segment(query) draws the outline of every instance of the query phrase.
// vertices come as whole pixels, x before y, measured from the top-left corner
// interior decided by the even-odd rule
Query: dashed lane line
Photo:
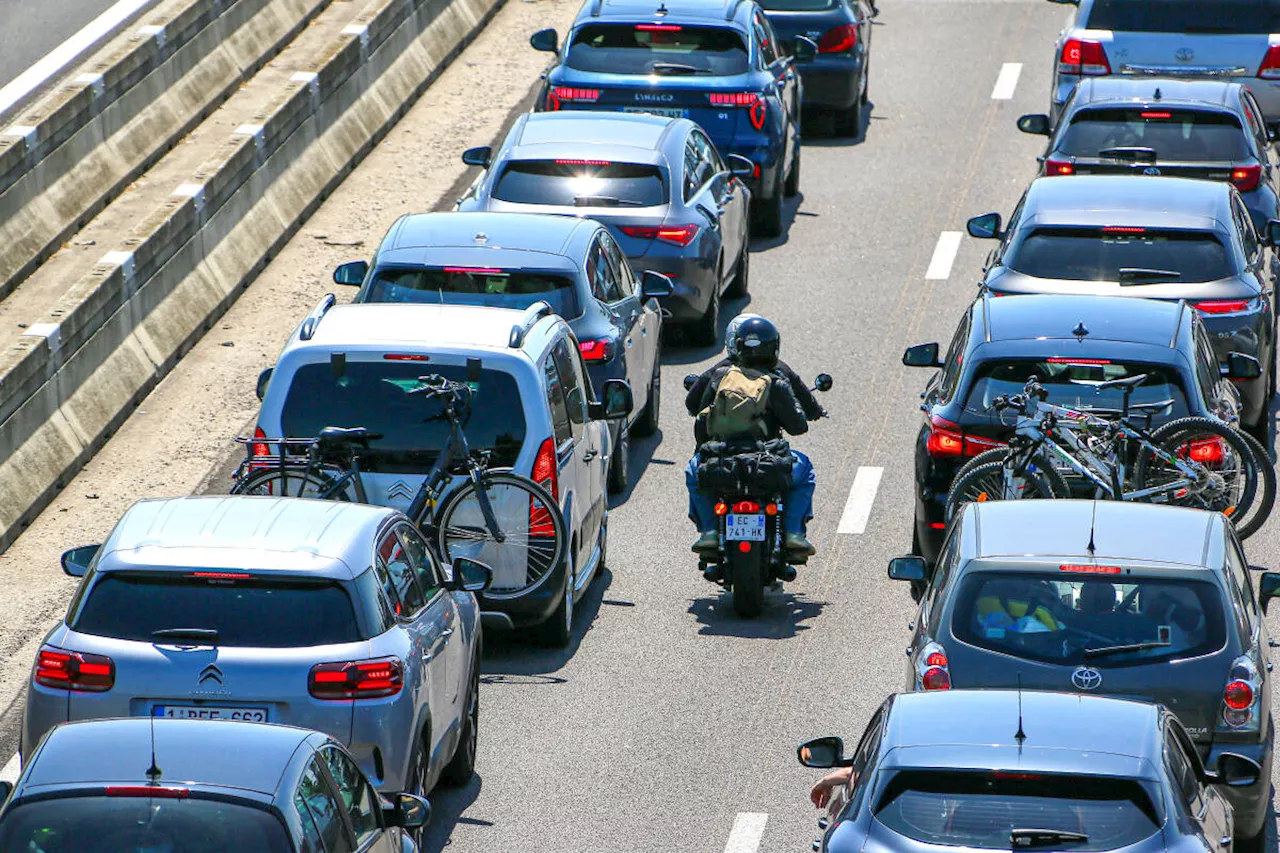
[[[724,853],[755,853],[758,849],[768,818],[768,813],[738,813],[724,849]]]
[[[951,269],[960,245],[962,237],[961,232],[949,231],[943,231],[940,236],[925,274],[925,280],[945,280],[950,277]]]
[[[1001,68],[991,94],[992,100],[1008,100],[1012,99],[1017,86],[1022,68],[1022,63],[1016,63],[1006,62]]]
[[[869,519],[883,471],[882,467],[863,466],[858,469],[837,530],[838,534],[857,535],[864,533]]]
[[[20,772],[20,764],[19,755],[15,753],[9,761],[0,770],[0,781],[6,781],[12,783],[16,782]]]

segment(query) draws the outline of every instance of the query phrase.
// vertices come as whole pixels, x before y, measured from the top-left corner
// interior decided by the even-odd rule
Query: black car
[[[929,381],[922,396],[923,422],[916,441],[915,464],[916,493],[912,552],[934,563],[946,528],[946,502],[954,475],[969,458],[1001,445],[1013,432],[1013,420],[988,408],[996,396],[1018,393],[1031,375],[1037,376],[1055,404],[1112,409],[1121,408],[1121,390],[1094,391],[1093,383],[1146,373],[1147,379],[1133,394],[1133,404],[1172,400],[1174,405],[1153,417],[1151,427],[1189,415],[1213,417],[1232,424],[1238,422],[1241,398],[1231,382],[1225,380],[1200,316],[1185,303],[1103,297],[1045,295],[1002,297],[984,291],[963,316],[943,361],[936,342],[909,347],[902,357],[905,365],[940,368]]]
[[[1265,126],[1256,98],[1244,84],[1223,81],[1138,77],[1108,77],[1081,81],[1065,105],[1055,128],[1047,115],[1035,114],[1020,116],[1017,127],[1025,133],[1050,136],[1044,155],[1038,158],[1040,175],[1133,174],[1199,178],[1233,183],[1240,192],[1258,233],[1265,230],[1266,221],[1280,217],[1279,162],[1271,144],[1276,135]]]

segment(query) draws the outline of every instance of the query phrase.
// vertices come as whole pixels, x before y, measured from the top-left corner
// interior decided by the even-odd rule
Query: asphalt
[[[0,87],[5,85],[112,5],[116,0],[12,0],[0,0]]]

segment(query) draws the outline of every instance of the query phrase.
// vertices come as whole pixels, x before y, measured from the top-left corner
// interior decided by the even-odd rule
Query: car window
[[[543,365],[544,375],[548,404],[550,408],[555,438],[558,447],[573,439],[573,432],[570,420],[562,381],[553,354],[548,354]]]
[[[572,320],[582,314],[575,283],[571,276],[559,273],[472,267],[429,268],[396,266],[376,268],[371,284],[361,301],[371,303],[413,303],[467,305],[523,309],[539,301],[546,301],[556,314]]]
[[[972,320],[970,314],[966,313],[962,319],[949,346],[939,382],[939,395],[942,400],[949,400],[954,392],[957,381],[961,373],[963,357],[966,349]]]
[[[389,531],[380,539],[378,547],[378,571],[387,573],[383,584],[390,587],[387,591],[400,618],[410,619],[414,617],[425,603],[424,593],[419,586],[415,570],[399,539],[394,532]]]
[[[850,768],[851,772],[848,787],[851,809],[855,811],[859,808],[862,799],[871,782],[870,771],[874,770],[874,764],[880,745],[885,712],[883,705],[873,716],[863,734],[855,751]]]
[[[1242,103],[1246,117],[1254,137],[1258,155],[1265,160],[1265,153],[1270,143],[1267,137],[1267,133],[1265,124],[1261,117],[1261,112],[1251,92],[1242,90]]]
[[[341,814],[341,807],[324,774],[317,763],[317,759],[312,758],[302,776],[298,792],[295,796],[295,803],[300,810],[305,809],[318,828],[326,853],[350,853],[353,848]]]
[[[609,303],[619,301],[620,293],[616,269],[609,263],[603,239],[604,236],[602,232],[593,243],[588,256],[587,272],[593,295],[602,302]]]
[[[326,853],[319,829],[303,795],[300,791],[295,794],[294,805],[302,831],[302,843],[300,853]]]
[[[741,35],[731,27],[691,25],[589,23],[572,32],[565,54],[565,65],[576,70],[620,74],[669,74],[663,66],[693,68],[697,74],[719,76],[745,74],[749,69],[748,51]]]
[[[761,7],[769,11],[796,11],[809,12],[834,10],[840,7],[840,0],[768,0],[760,3]]]
[[[925,600],[925,612],[921,615],[922,622],[926,625],[931,636],[936,636],[941,616],[941,595],[952,573],[959,561],[959,548],[960,538],[959,527],[955,525],[950,532],[940,552]]]
[[[1039,278],[1085,282],[1121,280],[1121,269],[1150,270],[1169,273],[1166,280],[1180,282],[1208,282],[1236,275],[1240,270],[1235,257],[1219,235],[1211,231],[1159,229],[1122,226],[1088,227],[1052,227],[1030,226],[1018,232],[1011,241],[1002,259],[1004,265],[1022,274]],[[1145,283],[1153,278],[1125,279]]]
[[[726,172],[728,169],[713,143],[703,134],[695,130],[692,135],[701,154],[708,162],[713,175]]]
[[[661,169],[656,165],[612,162],[599,160],[556,159],[552,160],[516,160],[507,162],[492,190],[494,199],[515,203],[536,205],[612,207],[623,206],[628,209],[661,205],[669,200]]]
[[[1164,757],[1167,769],[1183,804],[1194,814],[1199,812],[1199,800],[1202,793],[1195,765],[1181,742],[1175,735],[1172,728],[1173,720],[1167,720],[1164,744]]]
[[[418,583],[423,593],[425,601],[430,602],[443,587],[439,567],[430,549],[417,531],[404,523],[396,527],[405,554],[416,575]]]
[[[1215,405],[1219,396],[1218,385],[1222,380],[1218,362],[1202,322],[1197,319],[1193,320],[1193,337],[1195,348],[1197,380],[1204,395],[1206,403],[1211,406]]]
[[[1174,108],[1134,108],[1101,107],[1082,109],[1073,114],[1055,146],[1059,153],[1072,156],[1092,158],[1107,150],[1119,148],[1152,148],[1158,160],[1168,162],[1236,161],[1250,157],[1252,152],[1245,132],[1236,114],[1221,110]]]
[[[778,58],[778,49],[772,30],[758,11],[753,16],[753,28],[760,49],[763,64],[767,67],[776,62]]]
[[[357,846],[362,846],[380,830],[378,797],[355,763],[346,753],[336,747],[328,746],[320,751],[334,783],[340,804],[346,811],[357,840]]]
[[[702,185],[702,163],[696,147],[691,136],[686,142],[684,153],[684,168],[683,197],[686,202],[690,201]]]
[[[571,345],[567,337],[561,337],[553,346],[553,356],[563,384],[570,422],[574,425],[575,436],[580,434],[580,425],[587,421],[586,407],[588,391],[579,359],[576,355],[577,347]]]
[[[964,411],[970,415],[990,419],[990,423],[1014,424],[1015,415],[1009,411],[997,412],[991,409],[996,396],[1020,394],[1026,382],[1034,375],[1048,394],[1048,403],[1082,409],[1119,411],[1123,405],[1123,392],[1118,388],[1098,389],[1099,383],[1144,374],[1148,378],[1132,392],[1132,404],[1170,402],[1170,408],[1160,412],[1155,424],[1171,418],[1185,416],[1188,412],[1180,375],[1172,366],[1094,358],[1079,359],[1055,356],[1041,359],[1014,359],[983,362],[976,367],[964,404]]]
[[[1231,582],[1232,593],[1235,600],[1233,603],[1237,610],[1242,629],[1242,641],[1246,646],[1250,644],[1258,622],[1258,612],[1247,563],[1237,544],[1229,541],[1227,549],[1228,574]]]
[[[1084,26],[1091,29],[1138,32],[1233,34],[1268,34],[1280,31],[1280,3],[1275,0],[1133,0],[1095,0]]]
[[[602,231],[599,238],[613,275],[614,289],[609,292],[612,297],[611,302],[629,298],[634,295],[635,291],[631,268],[625,256],[611,235],[606,231]]]
[[[1244,255],[1249,261],[1253,261],[1258,250],[1259,244],[1250,217],[1241,200],[1233,195],[1232,200],[1233,214]]]

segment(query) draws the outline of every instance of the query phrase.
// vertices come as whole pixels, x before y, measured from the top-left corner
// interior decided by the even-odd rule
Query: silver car
[[[1069,18],[1056,43],[1052,95],[1053,114],[1056,118],[1069,95],[1082,77],[1113,75],[1156,75],[1227,80],[1247,85],[1256,97],[1268,125],[1280,124],[1280,43],[1271,34],[1280,32],[1280,6],[1272,0],[1049,0],[1058,3],[1077,3],[1079,7]]]
[[[521,115],[496,153],[485,147],[465,151],[463,161],[486,169],[458,202],[458,210],[563,214],[593,218],[607,226],[635,269],[660,272],[671,278],[675,293],[660,300],[676,321],[688,324],[697,343],[715,343],[721,295],[740,298],[748,293],[750,192],[737,176],[749,176],[754,168],[748,159],[734,154],[723,160],[706,134],[690,119],[612,112],[569,111]]]
[[[324,732],[344,743],[379,790],[425,794],[440,779],[460,784],[471,778],[475,757],[480,636],[478,606],[472,594],[488,582],[485,566],[456,560],[453,577],[444,572],[408,519],[392,509],[339,502],[235,496],[139,501],[126,512],[104,544],[74,549],[62,557],[66,573],[84,578],[63,620],[50,631],[37,655],[27,694],[20,753],[30,757],[43,734],[60,722],[119,717],[141,717],[285,723]]]

